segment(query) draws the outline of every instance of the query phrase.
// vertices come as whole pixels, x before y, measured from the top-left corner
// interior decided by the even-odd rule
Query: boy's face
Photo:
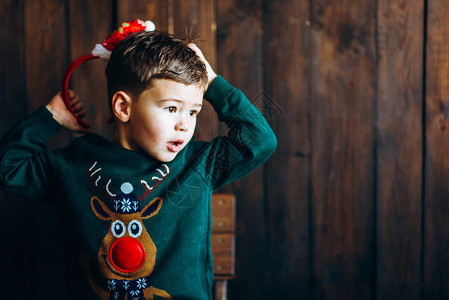
[[[191,139],[193,135],[197,120],[197,115],[202,107],[204,90],[195,85],[187,85],[170,80],[162,79],[158,79],[153,82],[152,87],[144,91],[138,98],[132,100],[130,116],[127,133],[125,137],[121,142],[122,146],[130,150],[147,153],[154,158],[162,162],[168,162],[174,159],[178,153],[182,150]]]

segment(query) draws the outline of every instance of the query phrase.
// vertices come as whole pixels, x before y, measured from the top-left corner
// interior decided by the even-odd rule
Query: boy
[[[110,105],[116,124],[114,143],[92,133],[73,140],[67,148],[46,152],[45,146],[52,135],[62,127],[75,131],[85,131],[66,108],[59,93],[51,102],[20,123],[0,141],[1,186],[7,190],[24,196],[37,197],[55,202],[61,217],[69,295],[74,299],[212,299],[213,271],[210,240],[212,226],[210,200],[214,190],[247,174],[266,160],[273,152],[276,146],[275,136],[261,114],[242,94],[214,72],[197,47],[161,32],[141,32],[126,38],[114,48],[106,70]],[[212,104],[219,118],[229,126],[229,136],[220,136],[209,142],[192,141],[197,115],[201,109],[203,96]],[[71,92],[71,104],[78,117],[84,117],[84,109],[78,98]]]

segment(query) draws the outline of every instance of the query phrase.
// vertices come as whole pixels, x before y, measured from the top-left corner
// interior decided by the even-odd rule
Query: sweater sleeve
[[[0,187],[7,191],[21,196],[35,198],[41,198],[45,195],[49,188],[49,180],[52,175],[50,160],[50,153],[45,150],[50,138],[62,127],[53,118],[51,114],[45,107],[42,107],[34,113],[19,123],[0,140]]]
[[[210,176],[215,190],[226,184],[245,176],[264,162],[272,155],[276,148],[277,144],[276,138],[272,130],[262,114],[246,97],[242,92],[232,86],[219,75],[211,84],[205,94],[205,99],[211,103],[215,110],[220,121],[225,123],[228,128],[228,132],[226,136],[220,136],[211,141],[207,163],[211,169]]]

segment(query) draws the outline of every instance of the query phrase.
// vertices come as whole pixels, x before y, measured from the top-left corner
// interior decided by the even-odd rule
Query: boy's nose
[[[187,131],[188,129],[187,121],[186,123],[184,120],[180,120],[175,126],[175,130],[180,131]]]

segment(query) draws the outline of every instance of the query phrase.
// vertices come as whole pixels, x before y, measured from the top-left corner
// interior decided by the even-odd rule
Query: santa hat
[[[130,34],[145,31],[154,31],[155,27],[154,23],[150,21],[144,21],[137,19],[135,21],[122,23],[120,27],[112,33],[109,37],[99,44],[97,44],[90,54],[79,57],[70,64],[65,71],[63,78],[61,91],[62,93],[62,97],[67,108],[75,117],[80,125],[85,128],[89,128],[89,125],[77,117],[70,105],[68,91],[68,83],[71,75],[76,68],[83,63],[90,60],[99,58],[105,61],[108,61],[112,51],[116,45]]]

